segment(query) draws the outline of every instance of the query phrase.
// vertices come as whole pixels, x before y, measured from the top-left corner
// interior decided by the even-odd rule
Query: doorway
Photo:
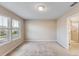
[[[78,13],[77,15],[71,17],[69,21],[70,21],[70,34],[69,45],[69,49],[71,53],[71,54],[75,55],[79,55],[78,51],[79,53],[79,19],[78,21],[79,17],[78,15],[79,15]]]
[[[71,43],[79,43],[79,22],[75,21],[73,22],[72,20],[71,25]]]

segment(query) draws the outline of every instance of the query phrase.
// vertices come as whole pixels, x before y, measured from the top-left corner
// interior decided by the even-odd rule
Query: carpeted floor
[[[38,42],[26,42],[22,45],[9,54],[7,55],[10,56],[8,55],[13,56],[69,56],[70,55],[68,51],[59,45],[58,43],[54,42],[46,42],[40,41]]]
[[[79,56],[79,43],[72,42],[70,46],[70,50],[69,50],[71,54],[75,56]]]

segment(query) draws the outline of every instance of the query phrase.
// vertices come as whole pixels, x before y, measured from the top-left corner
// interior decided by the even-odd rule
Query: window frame
[[[12,39],[12,35],[11,34],[11,39],[14,40],[22,38],[21,37],[21,21],[20,21],[16,19],[11,19],[14,20],[18,21],[18,26],[20,27],[16,28],[11,28],[11,33],[13,29],[14,30],[17,29],[18,31],[18,36],[16,36],[17,38]],[[11,22],[12,24],[12,21]],[[11,27],[12,27],[12,26],[11,25]]]
[[[5,42],[5,41],[9,41],[9,38],[10,36],[9,36],[9,30],[8,30],[9,29],[9,17],[3,16],[0,15],[0,17],[2,17],[2,20],[4,19],[4,17],[6,17],[7,18],[7,24],[8,26],[4,28],[3,28],[3,23],[2,23],[2,28],[0,28],[1,30],[7,30],[8,32],[7,32],[7,37],[8,37],[8,39],[5,37],[5,39],[4,40],[0,40],[0,42]],[[3,22],[3,21],[2,21]]]
[[[2,27],[0,29],[2,30],[4,30],[2,29],[7,30],[7,34],[6,34],[8,38],[4,37],[6,38],[4,40],[0,40],[0,45],[11,41],[16,40],[21,38],[21,21],[18,20],[10,17],[5,16],[1,16],[1,14],[0,17],[2,17],[3,20],[3,17],[7,17],[7,24],[8,26],[4,28],[3,29],[3,24]],[[19,23],[19,27],[16,29],[18,29],[18,36],[17,37],[13,39],[12,36],[12,30],[17,28],[13,28],[12,27],[12,21],[13,19],[18,21]],[[6,42],[5,43],[5,41],[6,41]],[[1,44],[1,42],[2,42],[2,43]]]

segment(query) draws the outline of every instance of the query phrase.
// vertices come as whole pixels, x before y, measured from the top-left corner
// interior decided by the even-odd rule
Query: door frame
[[[71,21],[69,16],[67,19],[67,42],[68,50],[70,48],[71,40]]]
[[[77,13],[68,17],[67,18],[67,43],[68,49],[70,49],[71,39],[71,24],[72,20],[71,22],[71,17],[75,17],[76,14],[78,17],[79,13]],[[74,22],[79,22],[78,20]],[[79,28],[79,27],[78,26],[78,28]]]

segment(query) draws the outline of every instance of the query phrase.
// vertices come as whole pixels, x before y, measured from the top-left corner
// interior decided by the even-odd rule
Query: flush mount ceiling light
[[[47,10],[47,9],[46,5],[42,4],[37,4],[35,9],[42,12]]]

